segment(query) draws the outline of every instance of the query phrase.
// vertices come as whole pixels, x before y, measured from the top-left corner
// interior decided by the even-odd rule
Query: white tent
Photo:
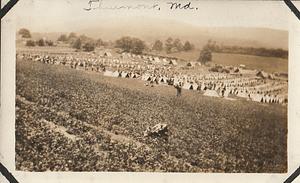
[[[195,83],[193,84],[192,85],[192,89],[194,90],[198,90],[199,86],[199,85]]]
[[[108,57],[112,57],[112,54],[109,52],[104,52],[103,56]]]
[[[142,80],[149,81],[151,81],[151,76],[146,74],[142,76]]]
[[[175,85],[179,84],[180,80],[179,78],[175,77],[173,81],[174,86]]]
[[[201,91],[205,90],[206,87],[205,84],[201,84],[200,90],[203,90]]]
[[[194,63],[197,65],[195,66],[199,66],[203,65],[199,62]]]
[[[137,78],[139,75],[135,73],[132,73],[131,76],[131,78]]]
[[[158,63],[159,61],[160,63],[160,59],[158,57],[154,57],[154,61]]]
[[[228,97],[230,92],[230,90],[225,90],[224,95],[224,97]]]
[[[267,95],[264,97],[264,102],[267,103],[271,103],[271,97]]]
[[[262,78],[267,78],[268,77],[268,73],[267,73],[263,71],[260,71],[255,75]]]
[[[160,77],[159,80],[160,83],[167,83],[167,77]]]
[[[246,65],[242,64],[240,64],[239,67],[242,68],[246,68]]]
[[[113,72],[112,77],[120,77],[120,73],[118,71],[114,71],[116,72]]]
[[[182,87],[183,89],[187,89],[188,90],[193,89],[192,84],[188,83],[184,83]]]
[[[187,66],[193,67],[196,66],[196,63],[194,62],[189,62],[188,61]]]
[[[122,72],[121,75],[122,78],[129,78],[129,74],[126,72]]]
[[[237,95],[237,97],[245,98],[249,98],[248,94],[245,92],[239,92]]]
[[[178,65],[176,61],[177,60],[171,59],[173,60],[170,60],[169,64],[174,65]]]
[[[218,91],[212,90],[206,90],[203,95],[206,96],[216,97],[220,97],[218,93],[216,92]]]
[[[104,76],[107,76],[112,77],[113,76],[113,72],[108,70],[107,69],[104,73]]]

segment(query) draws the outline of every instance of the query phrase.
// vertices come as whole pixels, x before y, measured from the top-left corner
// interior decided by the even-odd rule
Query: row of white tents
[[[105,76],[111,77],[115,77],[130,78],[137,78],[141,76],[137,73],[128,72],[122,71],[123,72],[115,71],[111,71],[107,70],[102,74]]]
[[[169,84],[176,85],[181,84],[183,89],[190,90],[197,90],[204,91],[204,95],[209,96],[216,96],[227,97],[230,95],[253,100],[253,101],[271,103],[282,103],[287,101],[287,95],[285,94],[287,87],[287,83],[275,81],[271,82],[267,82],[259,77],[252,76],[248,77],[237,77],[229,74],[221,73],[210,73],[194,75],[181,74],[181,73],[174,75],[175,74],[163,75],[156,65],[139,65],[139,62],[129,62],[124,60],[112,59],[103,59],[99,62],[106,66],[119,69],[117,70],[110,70],[106,69],[103,73],[104,76],[127,78],[139,78],[145,81],[153,82],[159,84]],[[63,56],[35,55],[22,55],[22,57],[27,57],[35,61],[39,61],[52,64],[60,64],[64,58]],[[73,60],[72,61],[68,60],[70,65],[76,64],[82,67],[86,67],[88,63],[84,61],[77,62]],[[157,68],[160,74],[148,74],[149,70],[156,70]],[[138,73],[134,70],[140,71]],[[72,57],[67,58],[71,59]]]
[[[135,58],[142,59],[146,61],[154,62],[155,63],[159,63],[168,64],[177,65],[177,61],[174,59],[173,59],[162,57],[147,55],[141,55],[135,54],[124,52],[122,54],[122,58]]]
[[[218,80],[219,84],[218,85],[213,84],[208,82],[194,83],[186,82],[177,78],[170,78],[163,76],[156,77],[149,75],[143,75],[141,80],[150,81],[155,81],[160,84],[167,84],[168,80],[172,80],[174,85],[182,83],[182,88],[188,90],[197,90],[204,91],[204,95],[208,96],[223,97],[227,97],[230,95],[248,99],[259,102],[272,103],[283,103],[287,101],[287,95],[283,94],[287,87],[287,83],[278,83],[273,81],[271,84],[268,84],[268,90],[261,90],[259,89],[266,86],[266,84],[257,85],[253,87],[249,86],[240,87],[236,81],[237,86],[228,86],[225,84],[220,84],[222,81]],[[249,80],[249,84],[255,83],[253,78],[244,78],[241,80]],[[273,91],[279,91],[276,93]]]

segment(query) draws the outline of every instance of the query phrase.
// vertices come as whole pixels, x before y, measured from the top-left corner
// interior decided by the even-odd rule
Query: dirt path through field
[[[77,139],[81,139],[81,138],[75,135],[70,134],[68,133],[66,128],[62,126],[58,125],[57,126],[54,122],[48,121],[45,119],[41,119],[40,121],[45,124],[47,124],[48,127],[52,130],[61,134],[67,138],[73,141],[74,143]]]
[[[147,150],[151,150],[151,148],[147,145],[128,137],[123,135],[115,134],[101,127],[92,125],[87,123],[87,122],[82,121],[84,124],[86,126],[94,129],[100,133],[104,133],[104,134],[109,136],[112,140],[120,142],[125,144],[130,143],[134,144],[137,148],[144,148]],[[49,127],[55,131],[60,133],[62,134],[73,141],[77,140],[75,139],[80,139],[80,137],[75,136],[77,135],[72,135],[66,132],[67,130],[65,127],[57,125],[52,122],[42,119],[43,122],[47,123]],[[67,112],[61,111],[56,111],[54,110],[50,108],[43,106],[38,106],[38,104],[29,101],[25,98],[21,96],[17,95],[16,98],[16,100],[18,100],[26,104],[28,104],[36,108],[41,107],[46,108],[52,111],[55,111],[55,113],[59,116],[66,117],[64,116],[69,116]]]

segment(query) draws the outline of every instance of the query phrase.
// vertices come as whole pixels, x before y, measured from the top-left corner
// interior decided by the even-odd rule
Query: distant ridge
[[[71,32],[75,32],[79,34],[83,34],[95,38],[100,38],[104,40],[111,40],[113,41],[123,36],[131,36],[140,38],[149,43],[153,43],[156,39],[165,40],[169,37],[178,38],[183,41],[188,40],[200,48],[210,39],[218,42],[219,44],[230,45],[273,48],[277,48],[288,49],[288,31],[267,28],[237,27],[200,27],[182,22],[178,22],[173,20],[149,19],[138,19],[133,22],[124,18],[124,21],[106,20],[99,21],[99,24],[94,24],[83,29],[70,31]],[[61,33],[33,33],[33,37],[46,37],[55,40]]]

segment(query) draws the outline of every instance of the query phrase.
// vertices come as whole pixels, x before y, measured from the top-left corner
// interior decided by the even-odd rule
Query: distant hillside
[[[134,23],[124,20],[117,23],[112,22],[109,20],[105,21],[101,21],[101,23],[87,29],[80,30],[79,33],[84,33],[90,36],[113,40],[125,35],[133,36],[141,38],[149,42],[152,42],[157,39],[165,40],[168,36],[177,37],[183,40],[188,40],[194,43],[197,47],[201,48],[209,39],[228,45],[251,46],[256,47],[279,48],[288,49],[288,32],[284,31],[264,28],[252,28],[230,27],[199,27],[181,22],[163,20],[155,19],[156,20],[151,19],[141,20],[137,19]]]
[[[201,48],[210,39],[214,40],[221,44],[228,45],[236,45],[244,47],[256,47],[277,48],[288,49],[288,32],[286,31],[264,28],[253,28],[231,27],[199,27],[181,22],[156,19],[138,19],[133,22],[125,19],[121,21],[107,19],[99,21],[99,24],[95,24],[84,29],[72,31],[95,38],[101,38],[104,40],[115,40],[123,36],[131,36],[140,38],[149,43],[153,43],[156,39],[165,40],[170,36],[174,38],[179,38],[183,41],[188,40],[192,42],[196,47]],[[36,38],[46,37],[50,39],[56,40],[61,33],[33,33],[33,37]]]

